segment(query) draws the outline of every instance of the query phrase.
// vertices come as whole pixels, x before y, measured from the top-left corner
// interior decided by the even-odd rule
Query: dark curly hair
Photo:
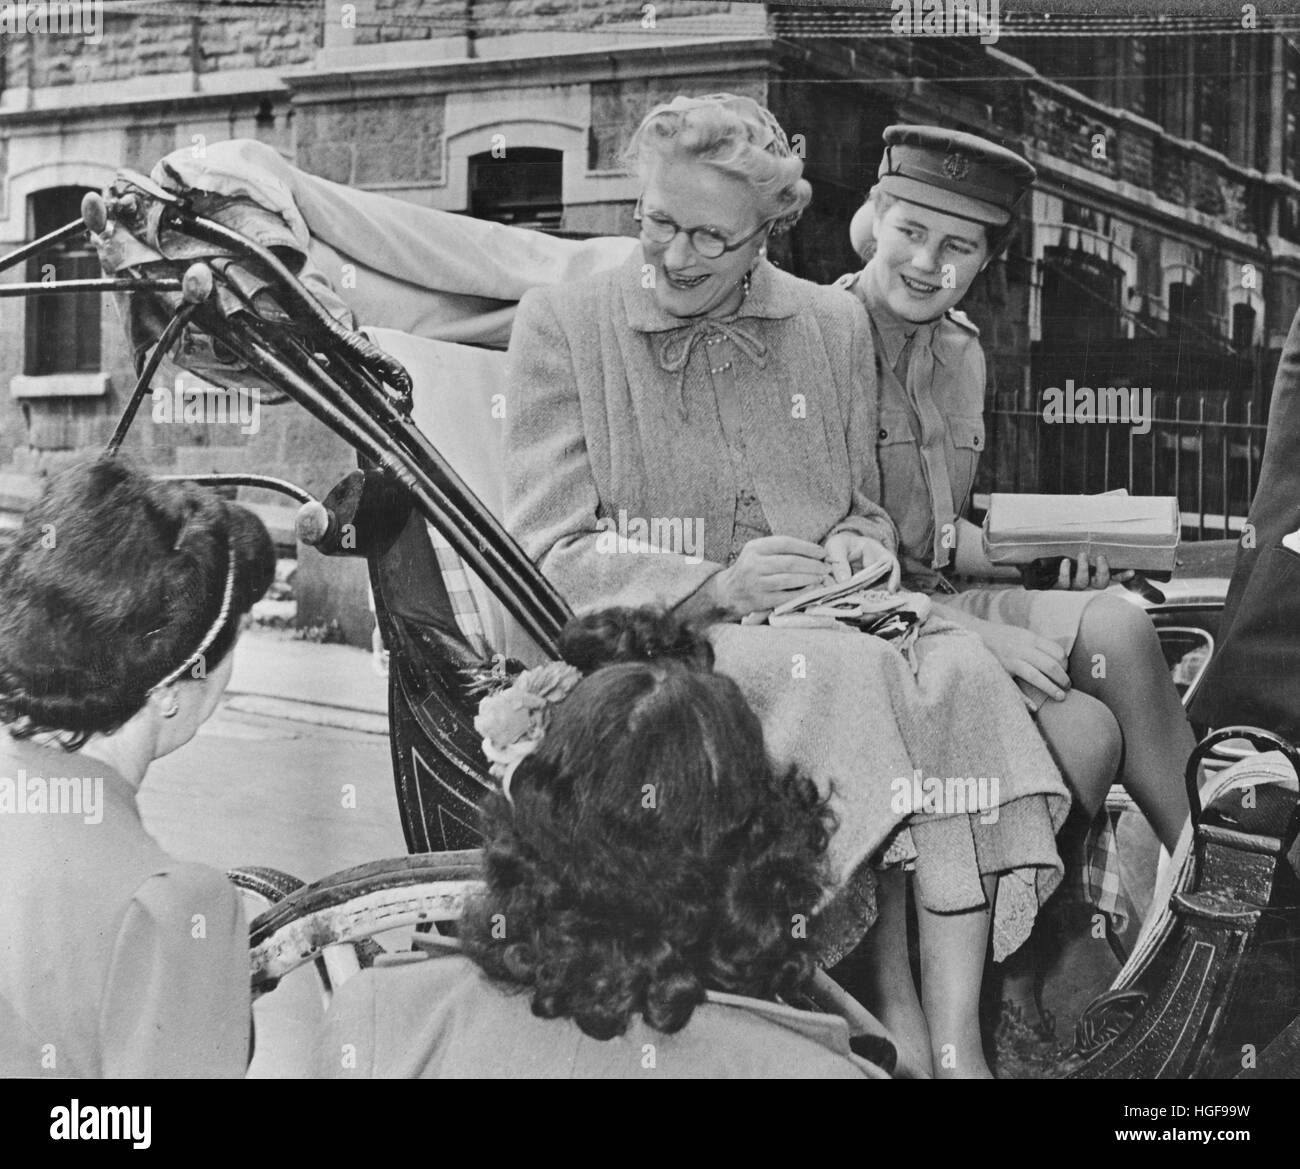
[[[699,672],[711,672],[714,664],[713,648],[702,631],[726,615],[720,610],[715,614],[705,614],[693,621],[686,621],[664,610],[648,606],[643,608],[613,607],[573,617],[561,631],[558,649],[561,658],[586,675],[603,666],[619,662],[673,659]]]
[[[635,1014],[665,1034],[682,1029],[710,989],[769,999],[795,991],[811,977],[816,963],[806,928],[826,882],[825,855],[834,819],[810,780],[776,770],[766,754],[761,726],[733,680],[710,672],[712,653],[703,638],[671,617],[644,610],[612,610],[570,622],[561,643],[590,672],[552,713],[546,736],[511,778],[511,799],[493,792],[483,805],[486,887],[460,921],[464,950],[495,980],[531,991],[533,1013],[543,1018],[570,1017],[594,1039],[623,1035]]]
[[[237,639],[241,617],[265,592],[275,575],[274,549],[264,526],[253,514],[191,483],[154,481],[120,459],[105,456],[72,468],[51,480],[45,495],[29,510],[13,543],[0,560],[0,720],[17,739],[51,731],[66,749],[78,750],[95,733],[111,733],[142,709],[150,689],[188,662],[219,617],[232,564],[235,577],[228,617],[203,655],[206,671],[219,664]]]

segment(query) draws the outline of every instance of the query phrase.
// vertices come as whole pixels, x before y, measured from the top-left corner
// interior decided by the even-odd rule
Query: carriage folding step
[[[1177,920],[1175,931],[1182,934],[1172,967],[1156,991],[1147,998],[1128,1027],[1105,1043],[1069,1078],[1086,1079],[1192,1078],[1211,1059],[1214,1036],[1230,1009],[1242,964],[1260,919],[1262,909],[1219,892],[1176,893],[1171,901]]]

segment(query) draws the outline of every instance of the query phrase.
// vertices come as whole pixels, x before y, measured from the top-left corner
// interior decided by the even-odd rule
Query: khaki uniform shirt
[[[936,568],[950,562],[955,544],[955,526],[951,542],[944,541],[944,524],[953,524],[968,506],[980,454],[985,446],[984,403],[986,368],[977,327],[962,313],[952,309],[937,322],[933,338],[934,370],[930,385],[910,394],[906,383],[916,325],[899,323],[886,311],[880,311],[874,287],[859,273],[844,276],[835,284],[857,295],[871,319],[879,380],[880,407],[877,449],[881,480],[881,502],[897,526],[904,570],[920,584],[937,582]],[[947,487],[945,491],[941,472],[946,472]]]

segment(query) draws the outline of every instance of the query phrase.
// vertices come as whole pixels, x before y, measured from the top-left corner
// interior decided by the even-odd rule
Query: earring
[[[162,712],[163,717],[169,719],[173,717],[178,713],[179,707],[178,697],[172,692],[165,697]]]

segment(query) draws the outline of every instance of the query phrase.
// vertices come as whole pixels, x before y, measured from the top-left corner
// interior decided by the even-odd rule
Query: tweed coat
[[[719,456],[725,442],[712,392],[704,344],[716,327],[710,321],[687,327],[659,308],[644,280],[639,249],[621,266],[591,279],[529,291],[521,300],[510,348],[505,434],[506,524],[576,609],[613,604],[677,604],[723,567],[728,554],[736,501]],[[870,333],[843,298],[763,264],[757,270],[735,328],[738,371],[746,399],[745,439],[758,495],[772,530],[819,542],[839,528],[851,528],[895,547],[894,526],[879,503],[879,476],[869,437],[876,429]],[[602,534],[619,532],[620,511],[631,520],[680,521],[703,533],[702,558],[692,564],[686,555],[600,552]]]
[[[745,403],[742,432],[753,484],[771,531],[820,543],[835,530],[852,529],[896,547],[896,531],[880,505],[874,435],[877,429],[875,365],[868,321],[853,299],[758,263],[748,297],[734,317],[683,323],[658,307],[639,251],[620,267],[573,283],[531,291],[522,299],[511,340],[503,453],[506,525],[575,609],[682,602],[727,563],[736,505],[713,388],[708,341],[719,341],[731,352]],[[960,910],[984,904],[979,873],[1002,872],[994,931],[995,953],[1005,955],[1026,936],[1038,902],[1059,880],[1061,870],[1052,835],[1069,808],[1065,787],[1012,682],[976,636],[933,619],[918,642],[918,672],[886,642],[856,633],[732,625],[712,629],[718,671],[734,677],[763,723],[769,749],[779,761],[796,761],[831,798],[841,824],[832,841],[832,864],[841,887],[907,820],[917,847],[917,893],[935,910]],[[961,812],[914,815],[912,778],[994,778],[994,806],[978,817]],[[636,519],[698,523],[703,537],[691,550],[615,538]]]

